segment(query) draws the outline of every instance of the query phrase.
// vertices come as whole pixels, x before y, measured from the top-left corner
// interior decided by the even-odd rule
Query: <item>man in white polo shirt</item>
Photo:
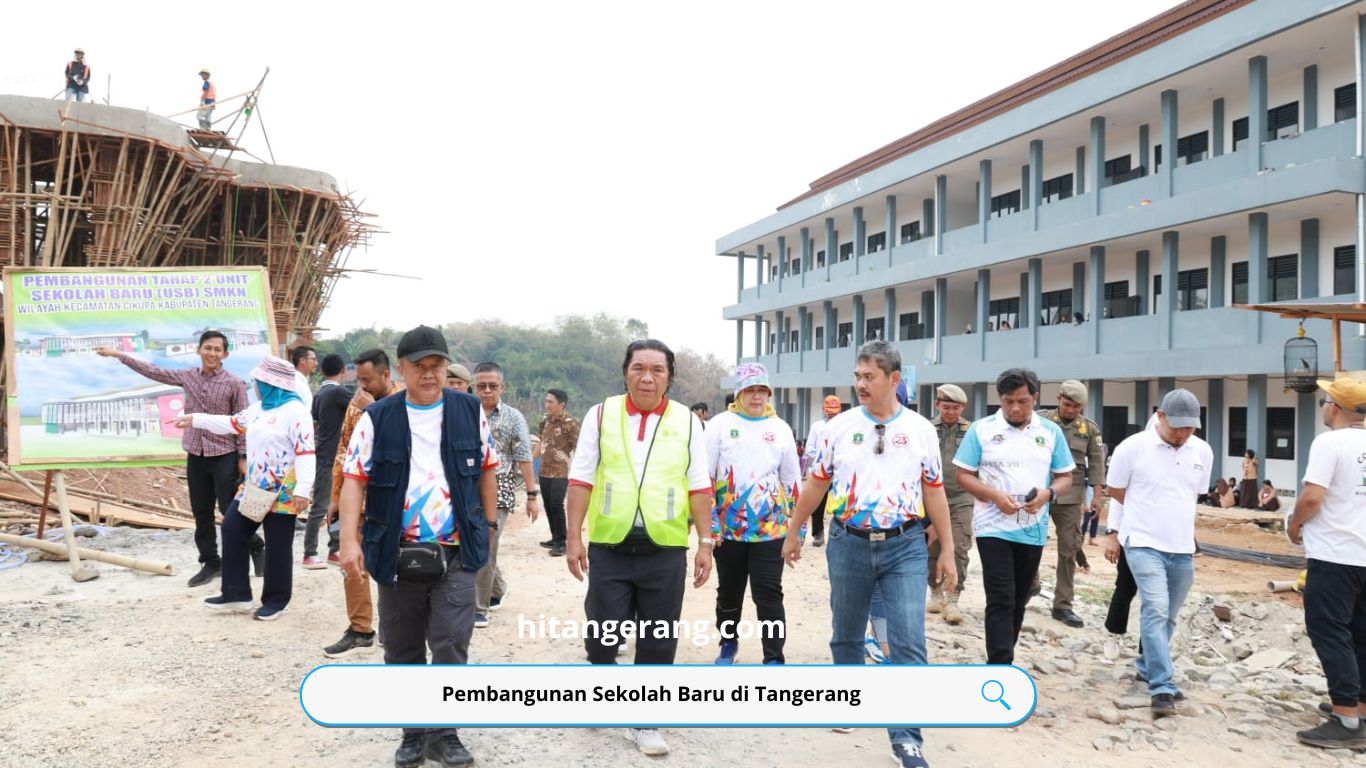
[[[1107,542],[1107,557],[1117,557],[1120,546],[1137,585],[1141,603],[1141,653],[1137,660],[1138,679],[1148,681],[1153,717],[1175,715],[1178,691],[1172,680],[1170,642],[1179,612],[1193,582],[1195,538],[1196,497],[1208,489],[1214,460],[1210,445],[1193,434],[1200,426],[1200,406],[1193,392],[1179,388],[1167,394],[1158,408],[1156,429],[1138,433],[1121,442],[1113,454],[1107,479],[1109,496],[1123,505],[1121,520],[1107,524],[1113,532]]]
[[[1324,748],[1366,749],[1366,727],[1360,719],[1366,715],[1364,676],[1366,672],[1366,429],[1362,421],[1366,412],[1366,382],[1344,377],[1331,382],[1324,380],[1317,382],[1326,395],[1320,401],[1323,422],[1331,431],[1318,435],[1312,443],[1301,490],[1286,530],[1293,543],[1303,543],[1309,563],[1304,590],[1305,626],[1326,676],[1333,714],[1318,727],[1296,733],[1301,742]]]
[[[1074,460],[1060,427],[1035,413],[1040,390],[1039,378],[1030,370],[1015,368],[1004,371],[996,382],[1000,410],[973,423],[954,457],[959,485],[976,499],[973,520],[986,598],[985,629],[988,664],[1012,664],[1033,578],[1036,574],[1047,537],[1049,504],[1070,489]]]

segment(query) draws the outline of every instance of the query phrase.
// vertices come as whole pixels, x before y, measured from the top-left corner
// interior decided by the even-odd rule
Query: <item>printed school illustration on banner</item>
[[[97,348],[109,347],[167,369],[198,367],[198,337],[209,328],[227,336],[229,353],[223,367],[242,378],[277,345],[266,273],[261,267],[218,269],[5,269],[4,276],[6,349],[8,370],[9,454],[21,466],[88,466],[127,461],[178,463],[183,460],[180,430],[170,422],[183,411],[183,392],[179,387],[151,382],[115,359],[96,356]]]

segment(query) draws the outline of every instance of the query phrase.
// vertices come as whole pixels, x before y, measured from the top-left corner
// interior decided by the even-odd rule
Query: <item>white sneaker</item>
[[[669,747],[657,729],[627,729],[626,738],[634,742],[638,749],[644,754],[652,756],[667,755],[670,751]]]
[[[1105,640],[1103,653],[1105,658],[1112,661],[1118,659],[1120,654],[1120,650],[1117,636],[1113,634],[1109,634]]]

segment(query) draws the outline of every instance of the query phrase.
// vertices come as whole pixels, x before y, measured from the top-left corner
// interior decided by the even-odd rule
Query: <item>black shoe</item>
[[[367,652],[374,647],[375,632],[366,634],[357,632],[348,627],[343,636],[338,642],[324,648],[324,655],[329,658],[343,658],[355,652]]]
[[[550,548],[549,555],[553,557],[563,557],[566,553],[566,547],[562,544],[558,544],[555,546]]]
[[[426,759],[424,752],[424,734],[420,733],[404,734],[400,747],[395,753],[395,768],[417,768],[425,763]]]
[[[816,548],[822,547],[825,542],[825,538],[823,534],[813,536],[812,542],[812,546]]]
[[[1339,718],[1332,716],[1315,728],[1297,732],[1297,736],[1300,742],[1313,746],[1329,749],[1359,749],[1366,748],[1366,725],[1359,724],[1355,729],[1349,728],[1343,724]]]
[[[1151,698],[1151,711],[1154,718],[1158,718],[1177,715],[1177,711],[1173,694],[1157,694]]]
[[[1331,702],[1321,702],[1318,706],[1318,710],[1322,713],[1326,715],[1333,715],[1333,706]]]
[[[265,554],[264,549],[253,551],[250,556],[253,566],[254,572],[257,577],[263,577],[265,568]]]
[[[188,587],[196,587],[207,583],[220,576],[221,566],[206,564],[193,576],[188,580]]]
[[[1084,621],[1070,609],[1060,609],[1054,608],[1051,613],[1052,618],[1074,628],[1080,628],[1084,627]]]
[[[553,539],[545,541],[539,542],[539,546],[546,548],[552,548],[557,542]]]
[[[425,754],[428,759],[435,760],[447,767],[468,765],[474,763],[474,758],[464,746],[456,733],[452,732],[443,735],[427,743]]]

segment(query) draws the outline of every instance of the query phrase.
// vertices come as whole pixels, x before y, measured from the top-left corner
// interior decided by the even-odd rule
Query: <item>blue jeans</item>
[[[84,102],[88,92],[75,88],[69,87],[65,89],[65,100],[69,101],[74,100],[78,102]]]
[[[1137,660],[1137,672],[1148,681],[1150,695],[1175,694],[1178,688],[1171,682],[1173,673],[1170,649],[1170,643],[1180,609],[1192,585],[1194,574],[1193,555],[1162,552],[1151,548],[1126,546],[1124,552],[1127,563],[1137,585],[1141,602],[1140,633],[1143,649]]]
[[[928,555],[923,531],[920,527],[877,543],[851,534],[841,524],[833,522],[828,527],[827,562],[831,588],[832,634],[830,645],[834,664],[864,664],[864,641],[874,587],[880,591],[885,609],[890,664],[927,664],[924,623],[928,568]],[[889,728],[891,743],[923,744],[919,728]]]

